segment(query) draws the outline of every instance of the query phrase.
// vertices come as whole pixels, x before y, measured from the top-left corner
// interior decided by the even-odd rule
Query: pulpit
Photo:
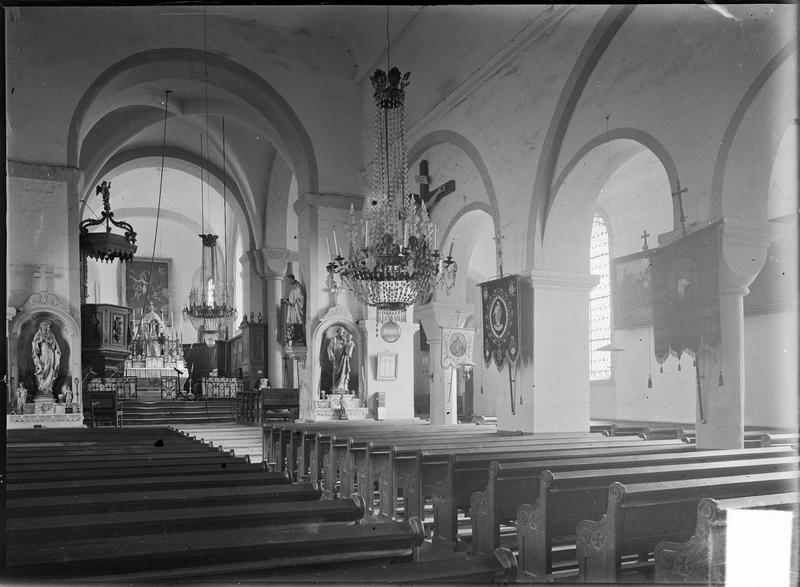
[[[129,346],[132,336],[131,330],[132,308],[110,304],[82,304],[81,310],[82,334],[81,332],[83,368],[90,367],[98,374],[114,371],[123,372],[125,360],[129,353]]]

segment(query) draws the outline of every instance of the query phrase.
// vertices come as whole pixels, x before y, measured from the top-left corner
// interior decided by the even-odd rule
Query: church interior
[[[798,311],[798,85],[797,9],[793,4],[312,6],[308,5],[18,6],[5,8],[6,199],[3,466],[2,576],[11,581],[406,583],[466,582],[683,583],[797,584],[800,545]],[[747,557],[725,553],[743,535]]]

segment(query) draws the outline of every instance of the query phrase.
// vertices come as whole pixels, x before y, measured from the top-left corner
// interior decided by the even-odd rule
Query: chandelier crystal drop
[[[334,255],[327,267],[330,277],[338,275],[363,304],[377,308],[380,322],[404,320],[406,309],[441,285],[450,288],[454,284],[456,264],[450,255],[443,260],[437,248],[437,229],[429,218],[425,204],[407,191],[407,156],[404,113],[405,89],[409,82],[409,73],[402,74],[397,67],[392,67],[387,74],[379,68],[371,77],[376,107],[374,123],[375,142],[374,147],[372,196],[366,203],[359,217],[351,205],[348,227],[348,251],[339,250],[334,233]]]

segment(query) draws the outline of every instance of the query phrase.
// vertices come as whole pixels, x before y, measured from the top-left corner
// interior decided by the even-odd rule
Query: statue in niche
[[[332,365],[332,391],[348,393],[351,368],[350,361],[352,357],[355,345],[350,332],[342,327],[338,327],[335,336],[329,340],[327,348],[327,353]]]
[[[63,403],[67,406],[72,406],[74,399],[73,392],[68,383],[64,383],[62,387],[62,394],[64,397]]]
[[[118,344],[122,342],[123,326],[123,318],[115,315],[112,328],[112,334],[113,342]]]
[[[32,355],[39,397],[53,395],[53,386],[58,375],[61,357],[61,352],[51,328],[51,320],[43,320],[40,324],[32,343]]]
[[[286,335],[287,341],[293,344],[304,345],[306,340],[304,331],[305,319],[305,291],[303,286],[300,282],[296,280],[293,274],[288,274],[287,278],[289,285],[289,290],[286,317]]]

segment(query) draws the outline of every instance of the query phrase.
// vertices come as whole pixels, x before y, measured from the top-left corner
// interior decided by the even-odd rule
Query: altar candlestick
[[[433,247],[436,250],[438,250],[438,228],[437,224],[434,224],[433,227],[434,230]]]
[[[453,248],[454,244],[454,241],[451,241],[450,249],[449,250],[448,257],[452,257]]]
[[[365,235],[364,248],[367,249],[369,244],[369,233],[368,220],[365,219],[364,229]]]
[[[404,235],[403,240],[404,246],[407,246],[408,242],[408,221],[404,222]]]
[[[336,253],[340,256],[341,252],[339,248],[335,231],[335,229],[332,229],[334,244],[334,248]]]
[[[328,238],[326,236],[326,243],[329,259],[333,259],[333,257],[331,253],[330,243]]]
[[[174,332],[174,314],[171,310],[170,312],[170,325]]]

